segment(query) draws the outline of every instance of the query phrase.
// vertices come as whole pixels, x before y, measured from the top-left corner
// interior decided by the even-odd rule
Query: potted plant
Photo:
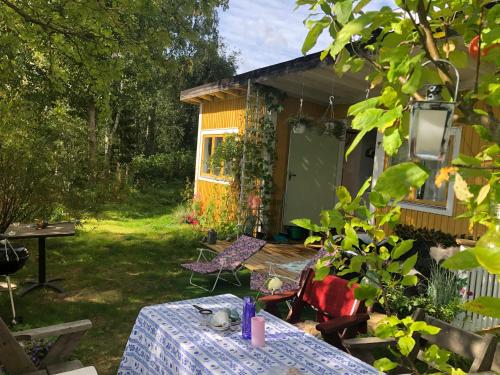
[[[310,126],[312,122],[312,120],[306,117],[305,117],[300,113],[288,119],[287,124],[291,127],[294,134],[303,134],[305,131],[306,127]]]

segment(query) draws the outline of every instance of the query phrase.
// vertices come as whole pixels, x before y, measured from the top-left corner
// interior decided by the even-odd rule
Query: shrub
[[[189,150],[180,150],[173,152],[156,154],[148,157],[141,155],[134,157],[131,164],[131,169],[134,183],[141,187],[152,185],[161,185],[174,179],[185,178],[194,174],[195,156],[193,152]]]

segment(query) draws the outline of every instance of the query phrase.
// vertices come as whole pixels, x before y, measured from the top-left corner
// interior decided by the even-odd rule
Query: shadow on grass
[[[202,290],[188,285],[189,273],[181,268],[179,264],[195,260],[200,236],[188,225],[180,224],[173,215],[180,192],[179,185],[165,191],[136,193],[125,203],[106,205],[84,224],[75,237],[47,239],[47,272],[49,276],[66,278],[61,284],[67,292],[63,295],[46,290],[37,290],[23,297],[15,296],[17,311],[24,319],[24,324],[17,326],[16,330],[88,318],[94,325],[85,337],[75,354],[84,364],[97,366],[99,374],[115,374],[127,340],[139,310],[144,306],[209,295]],[[32,255],[25,268],[13,277],[17,283],[37,276],[37,243],[30,240],[27,245]],[[214,294],[231,293],[241,296],[248,294],[249,274],[244,272],[241,278],[244,286],[240,288],[221,281]],[[11,319],[7,293],[0,293],[0,315],[7,321]],[[197,282],[207,286],[214,282],[212,278],[196,278]],[[134,228],[133,234],[127,229]]]

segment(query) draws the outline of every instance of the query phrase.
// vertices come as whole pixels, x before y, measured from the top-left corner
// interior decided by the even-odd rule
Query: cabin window
[[[224,165],[214,165],[211,161],[211,157],[215,152],[215,150],[223,144],[226,134],[210,134],[208,135],[203,135],[202,146],[201,175],[205,177],[214,178],[216,179],[225,178],[228,176],[228,167],[224,168]]]
[[[420,161],[419,163],[426,167],[430,171],[430,176],[422,187],[418,189],[412,189],[406,201],[402,203],[402,207],[408,209],[451,216],[453,211],[454,197],[452,182],[444,183],[439,189],[435,184],[435,178],[440,169],[445,166],[450,165],[452,160],[458,155],[461,133],[459,128],[452,128],[450,136],[449,145],[446,157],[443,162],[433,161]],[[404,162],[408,161],[408,142],[404,142],[398,151],[397,155],[385,158],[384,168]]]
[[[439,189],[434,182],[437,174],[441,168],[450,164],[452,157],[452,153],[454,140],[451,136],[447,156],[443,162],[426,160],[420,161],[420,164],[426,167],[431,174],[423,186],[418,189],[412,189],[407,200],[414,203],[438,206],[446,206],[448,190],[448,183],[443,184]],[[398,150],[398,154],[388,159],[387,167],[393,165],[408,161],[408,156],[409,152],[408,147],[408,143],[406,140]]]

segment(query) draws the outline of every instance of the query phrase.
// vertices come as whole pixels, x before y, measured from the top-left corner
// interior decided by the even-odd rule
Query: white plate
[[[230,323],[227,323],[222,326],[217,326],[213,325],[211,322],[207,325],[214,330],[219,331],[224,331],[230,328]]]

